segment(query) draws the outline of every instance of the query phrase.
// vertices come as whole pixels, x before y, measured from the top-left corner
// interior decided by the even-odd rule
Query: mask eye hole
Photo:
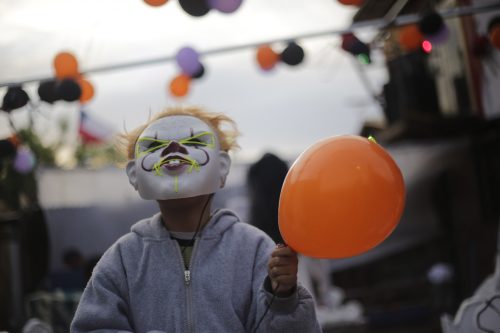
[[[149,150],[150,149],[157,148],[162,145],[161,143],[155,140],[153,141],[152,141],[148,143],[146,148]]]
[[[168,140],[158,140],[158,139],[143,137],[145,138],[139,138],[139,139],[136,146],[136,157],[142,156],[142,155],[153,152],[158,149],[162,147],[166,146],[171,142]]]
[[[215,146],[215,142],[213,133],[209,132],[203,132],[198,134],[197,134],[185,139],[181,140],[180,143],[186,146],[195,147],[199,147],[203,146],[205,147],[212,148]]]
[[[204,142],[199,138],[192,138],[185,142],[184,145],[189,146],[198,147],[204,144]]]

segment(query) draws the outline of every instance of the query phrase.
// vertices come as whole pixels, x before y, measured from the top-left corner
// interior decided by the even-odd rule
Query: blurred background
[[[66,332],[86,281],[100,255],[137,221],[158,211],[155,202],[142,201],[130,185],[121,165],[125,159],[116,150],[114,135],[134,128],[168,105],[197,105],[232,116],[242,133],[239,151],[232,153],[233,165],[226,187],[215,196],[215,206],[231,208],[245,221],[256,222],[255,208],[275,212],[277,207],[256,205],[255,184],[263,160],[278,159],[285,171],[303,151],[322,138],[344,134],[372,136],[390,153],[402,171],[406,186],[406,204],[402,219],[393,234],[375,249],[353,258],[319,261],[304,259],[304,281],[315,294],[319,318],[325,332],[500,332],[500,266],[498,262],[498,225],[500,209],[500,2],[489,0],[219,0],[44,0],[1,0],[0,5],[0,99],[0,332]],[[269,220],[276,227],[276,217],[270,213]]]

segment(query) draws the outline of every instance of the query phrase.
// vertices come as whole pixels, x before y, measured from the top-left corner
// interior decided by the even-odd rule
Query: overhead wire
[[[336,35],[340,35],[369,27],[379,29],[383,29],[388,27],[401,26],[418,22],[421,16],[417,14],[408,14],[395,17],[386,17],[379,19],[353,23],[347,29],[333,29],[295,35],[284,38],[280,38],[223,47],[211,49],[199,52],[199,56],[208,56],[239,51],[251,48],[256,48],[262,45],[280,43],[291,40],[301,40]],[[98,67],[84,69],[80,72],[83,75],[108,72],[136,67],[145,66],[168,62],[175,61],[175,55],[166,56],[127,62],[107,65]],[[485,4],[477,4],[466,6],[446,8],[439,11],[439,13],[444,19],[487,12],[500,8],[500,2]],[[19,80],[11,82],[0,82],[0,87],[19,85],[52,79],[52,77],[43,76]]]

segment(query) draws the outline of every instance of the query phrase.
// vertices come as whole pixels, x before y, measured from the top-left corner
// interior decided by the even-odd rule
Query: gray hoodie
[[[264,314],[272,297],[267,276],[267,262],[275,244],[265,233],[248,224],[240,222],[235,214],[227,210],[222,210],[216,213],[196,238],[189,269],[185,268],[178,243],[170,237],[169,232],[163,227],[160,213],[138,222],[131,228],[131,232],[122,237],[106,251],[97,265],[83,294],[71,326],[71,333],[94,332],[181,333],[221,333],[254,332],[257,324]],[[300,286],[290,297],[274,299],[257,332],[321,332],[315,313],[313,300],[307,290]]]

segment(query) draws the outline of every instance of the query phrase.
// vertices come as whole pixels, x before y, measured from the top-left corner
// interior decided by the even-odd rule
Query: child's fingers
[[[292,265],[287,265],[285,266],[273,266],[269,268],[269,274],[271,278],[276,278],[283,275],[296,275],[297,271],[296,267]]]
[[[268,262],[268,273],[273,285],[273,289],[279,286],[277,292],[288,292],[294,288],[297,282],[298,260],[297,254],[290,248],[285,245],[278,245],[273,251]]]
[[[287,274],[289,275],[282,275],[276,278],[275,281],[280,284],[279,285],[283,287],[283,289],[290,289],[294,287],[296,285],[297,281],[296,276],[292,274]]]
[[[280,292],[287,292],[289,291],[296,286],[297,282],[297,278],[296,275],[292,274],[287,274],[289,275],[280,275],[274,279],[270,279],[273,281],[273,289],[276,289],[276,286],[280,286],[277,290],[278,294]]]
[[[293,257],[298,255],[288,246],[282,247],[277,246],[273,251],[271,255],[273,257],[279,256],[284,257]]]
[[[298,259],[295,257],[284,257],[280,256],[278,257],[271,257],[268,264],[269,268],[271,268],[275,266],[297,266],[298,264]]]

